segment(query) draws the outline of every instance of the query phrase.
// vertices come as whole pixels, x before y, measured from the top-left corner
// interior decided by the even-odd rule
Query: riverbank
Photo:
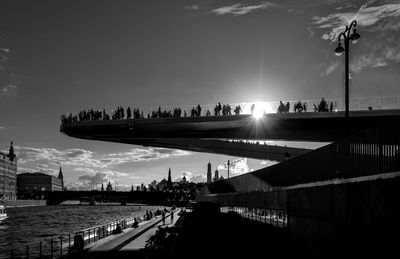
[[[69,240],[73,241],[75,233],[94,226],[105,225],[109,224],[110,222],[121,221],[128,218],[136,217],[141,221],[147,210],[155,211],[164,207],[162,206],[85,206],[84,205],[58,206],[50,205],[52,206],[28,207],[15,207],[7,209],[8,218],[1,222],[0,235],[0,256],[10,257],[11,250],[14,250],[14,257],[20,256],[25,256],[26,246],[30,246],[29,252],[34,253],[39,247],[39,243],[42,242],[43,252],[48,252],[51,245],[50,240],[53,239],[53,248],[59,254],[60,252],[58,247],[62,236],[63,248],[63,254],[67,253]],[[93,239],[93,232],[91,232],[92,237]]]

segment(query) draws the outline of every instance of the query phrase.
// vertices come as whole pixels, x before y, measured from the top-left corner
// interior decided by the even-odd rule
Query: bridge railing
[[[52,258],[64,258],[65,256],[78,251],[86,247],[92,243],[109,236],[113,234],[118,225],[123,229],[129,228],[134,221],[135,217],[131,217],[92,227],[77,231],[73,234],[70,233],[61,235],[30,244],[13,246],[11,249],[0,252],[0,258]],[[140,222],[139,218],[138,222]]]
[[[349,101],[350,110],[355,111],[359,110],[378,109],[400,109],[400,96],[396,96],[392,97],[355,98],[354,98]],[[255,110],[261,113],[276,113],[281,102],[277,101],[278,102],[257,102],[253,103],[247,102],[233,103],[229,103],[231,110],[231,115],[234,114],[235,107],[240,106],[241,110],[240,114],[252,114],[252,106],[255,105]],[[171,106],[161,106],[140,108],[139,111],[140,116],[134,118],[146,118],[151,117],[152,113],[161,110],[161,112],[170,112],[173,116],[175,107],[181,109],[180,116],[176,115],[171,117],[192,117],[192,110],[198,106],[196,105],[173,105]],[[332,102],[332,111],[343,111],[345,108],[345,104],[344,99],[325,99],[329,111]],[[302,112],[315,112],[321,100],[300,100],[301,103],[306,110],[302,109]],[[200,114],[194,116],[215,116],[214,110],[217,104],[204,104],[199,106],[201,107]],[[75,121],[79,121],[78,114],[66,113],[63,117],[62,122]],[[295,112],[294,107],[300,101],[298,100],[285,100],[283,104],[289,103],[289,112]],[[112,115],[116,111],[113,109],[110,111],[106,111],[112,120]],[[125,108],[124,117],[125,119],[127,115]],[[131,105],[132,113],[135,107]],[[97,110],[98,112],[102,113],[102,110]],[[225,103],[221,103],[222,107]],[[220,114],[222,116],[222,110]]]
[[[241,193],[270,190],[277,186],[291,186],[299,184],[336,179],[358,177],[391,172],[400,170],[400,119],[396,119],[385,123],[355,134],[344,139],[307,153],[293,158],[275,165],[252,172],[213,183],[208,184],[205,188],[212,194],[229,193]]]

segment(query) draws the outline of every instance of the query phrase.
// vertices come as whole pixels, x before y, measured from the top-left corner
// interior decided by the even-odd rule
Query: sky
[[[357,44],[351,45],[350,62],[351,77],[350,98],[366,98],[400,96],[400,1],[322,1],[300,0],[264,1],[216,0],[145,0],[127,1],[79,0],[57,1],[1,0],[0,5],[0,150],[6,150],[13,139],[18,159],[18,173],[40,171],[56,175],[61,164],[67,186],[72,189],[90,189],[110,180],[121,190],[129,189],[131,185],[148,184],[154,179],[159,181],[166,177],[169,167],[175,180],[184,176],[193,181],[204,181],[208,161],[226,177],[226,160],[234,161],[231,174],[240,174],[267,166],[273,162],[211,154],[83,140],[68,137],[59,132],[60,115],[85,109],[114,109],[118,106],[149,107],[264,101],[338,99],[344,98],[344,58],[334,56],[338,34],[356,18],[361,38]]]

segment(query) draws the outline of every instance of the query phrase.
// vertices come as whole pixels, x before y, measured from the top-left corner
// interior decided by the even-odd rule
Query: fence
[[[354,98],[349,100],[349,109],[354,111],[359,110],[368,110],[370,106],[373,109],[400,109],[400,96],[396,96],[394,97],[384,97],[362,98]],[[251,108],[254,103],[256,110],[261,113],[276,113],[278,109],[280,102],[257,102],[253,103],[245,102],[239,103],[231,103],[229,104],[232,109],[240,105],[242,112],[239,114],[252,114],[252,110]],[[176,105],[174,106],[146,107],[140,109],[140,115],[143,111],[143,117],[146,118],[151,115],[153,111],[155,112],[159,110],[164,111],[171,111],[173,114],[174,109],[179,107],[181,109],[181,113],[180,117],[190,117],[193,108],[197,107],[197,105]],[[344,99],[325,99],[329,106],[332,102],[333,111],[344,111],[345,107]],[[314,112],[316,107],[319,105],[321,100],[301,100],[300,103],[305,104],[306,110],[303,112]],[[217,104],[203,104],[205,105],[200,105],[201,109],[199,116],[208,116],[206,111],[210,111],[210,115],[214,115],[214,109]],[[299,101],[288,100],[283,102],[284,104],[289,103],[290,108],[289,112],[294,112],[294,107]],[[66,118],[74,116],[71,113],[65,114]],[[114,109],[106,112],[114,113]],[[134,105],[130,107],[133,109]]]
[[[76,245],[77,240],[81,240],[83,247],[86,247],[92,243],[109,236],[112,235],[118,223],[122,229],[128,228],[134,221],[134,217],[132,217],[98,226],[85,229],[78,231],[73,234],[66,234],[55,237],[39,242],[11,248],[8,253],[0,255],[0,258],[27,258],[25,259],[34,258],[47,258],[54,259],[61,258],[69,254]]]
[[[233,212],[245,218],[259,222],[272,225],[276,227],[287,228],[287,222],[288,220],[286,211],[284,210],[265,208],[254,208],[235,206],[231,206],[227,207],[222,207],[221,212],[225,213],[229,212]]]
[[[271,190],[272,186],[288,186],[305,183],[335,179],[357,177],[396,171],[400,169],[400,119],[396,119],[385,123],[355,134],[345,139],[331,144],[272,166],[239,176],[209,184],[205,187],[211,194],[232,193],[240,193]],[[208,194],[203,192],[204,196]]]

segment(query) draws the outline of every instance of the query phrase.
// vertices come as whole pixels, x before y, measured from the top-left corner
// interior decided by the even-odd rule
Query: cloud
[[[18,86],[11,84],[7,84],[9,85],[2,86],[0,89],[0,94],[3,95],[9,95],[15,93],[15,91],[17,87]]]
[[[229,165],[230,174],[234,175],[238,175],[247,173],[251,171],[252,171],[249,167],[247,163],[247,158],[240,158],[230,161],[230,167]],[[227,163],[225,163],[217,166],[217,170],[224,170],[224,171],[228,169]]]
[[[321,75],[321,77],[326,76],[333,72],[339,64],[339,62],[337,61],[333,62],[328,66],[328,67],[325,72],[324,71]]]
[[[162,148],[135,148],[131,149],[127,152],[115,153],[106,155],[101,158],[101,161],[105,163],[120,164],[129,162],[146,161],[152,161],[154,160],[170,158],[170,157],[185,156],[191,153],[187,151],[168,149]]]
[[[311,22],[321,29],[326,29],[330,30],[322,35],[322,39],[329,40],[333,42],[337,40],[338,35],[344,30],[346,25],[350,24],[353,20],[357,20],[357,25],[360,27],[368,27],[376,25],[380,22],[386,21],[400,16],[400,3],[388,4],[377,6],[369,6],[370,2],[368,2],[361,6],[357,11],[353,12],[338,12],[330,14],[326,16],[314,16]],[[400,25],[399,20],[394,23],[398,25],[394,27],[398,29]],[[379,28],[383,28],[382,26]]]
[[[260,165],[267,166],[267,167],[275,164],[280,163],[276,161],[272,161],[264,160],[266,161],[262,161],[261,160]]]
[[[339,34],[344,30],[346,25],[350,24],[353,20],[357,20],[357,25],[358,31],[361,35],[361,39],[362,43],[359,48],[366,54],[352,57],[350,68],[352,72],[358,72],[368,68],[377,68],[386,66],[392,63],[400,63],[400,49],[397,44],[400,40],[400,3],[377,4],[373,1],[367,1],[364,5],[353,11],[349,11],[348,8],[355,8],[351,6],[346,6],[346,8],[336,8],[336,12],[323,16],[314,16],[311,21],[317,28],[323,31],[321,37],[324,40],[335,42]],[[320,75],[323,76],[327,75],[333,71],[337,67],[336,63],[331,63],[327,70]]]
[[[202,174],[195,174],[197,175],[193,175],[190,179],[191,182],[197,183],[201,183],[206,182],[206,175]]]
[[[254,11],[259,10],[265,9],[270,7],[274,7],[277,5],[276,4],[269,2],[264,1],[260,3],[252,5],[248,5],[242,4],[239,3],[228,6],[221,7],[213,10],[211,12],[217,15],[224,15],[228,14],[236,16],[243,15],[247,14]]]
[[[60,150],[53,148],[41,148],[23,147],[15,146],[15,150],[20,164],[31,162],[45,161],[52,165],[57,165],[61,164],[69,166],[104,168],[130,162],[147,161],[151,161],[159,159],[164,159],[176,156],[184,156],[191,153],[186,151],[158,148],[136,148],[132,149],[127,152],[115,153],[103,155],[99,155],[91,151],[83,149],[70,149]]]
[[[7,127],[2,126],[0,126],[0,130],[3,130]]]
[[[89,183],[90,184],[102,184],[103,182],[107,182],[108,179],[106,174],[101,172],[97,172],[99,173],[92,174],[88,174],[82,175],[78,177],[78,180]]]
[[[174,181],[180,181],[184,178],[182,177],[185,176],[187,181],[197,183],[206,182],[206,175],[204,174],[195,174],[191,172],[187,171],[183,171],[185,172],[182,172],[181,176],[175,178]]]
[[[67,188],[75,190],[85,190],[100,189],[100,185],[104,183],[104,188],[107,186],[105,186],[108,182],[112,183],[114,190],[117,185],[119,190],[130,190],[131,184],[118,183],[115,179],[119,176],[124,176],[128,174],[115,171],[111,171],[95,172],[94,174],[93,170],[86,168],[75,168],[74,171],[86,171],[91,173],[81,175],[74,181],[68,184]]]
[[[188,5],[184,6],[184,9],[187,10],[198,10],[199,8],[199,6],[197,5]]]
[[[310,38],[314,38],[315,34],[309,26],[307,29],[309,37]]]

